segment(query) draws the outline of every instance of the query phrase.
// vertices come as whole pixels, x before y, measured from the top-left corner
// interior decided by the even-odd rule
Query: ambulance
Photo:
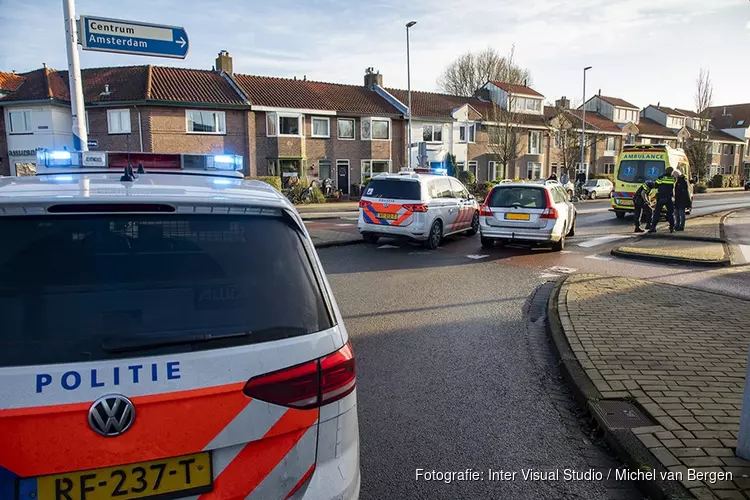
[[[137,167],[122,164],[122,153],[98,155],[96,166],[86,167],[87,153],[44,151],[39,153],[36,176],[0,178],[0,211],[4,242],[0,249],[0,499],[5,500],[252,500],[357,499],[360,487],[359,441],[354,353],[338,307],[310,237],[294,207],[269,184],[242,179],[240,156],[130,154]]]
[[[691,167],[685,152],[681,149],[675,149],[663,144],[648,145],[642,144],[624,146],[623,152],[619,155],[615,170],[615,185],[613,195],[611,199],[611,209],[619,219],[624,218],[626,213],[634,213],[634,195],[638,188],[647,180],[655,180],[664,173],[667,167],[680,170],[687,179],[692,179]],[[689,183],[690,198],[693,199],[693,184]],[[654,189],[652,199],[656,194]]]

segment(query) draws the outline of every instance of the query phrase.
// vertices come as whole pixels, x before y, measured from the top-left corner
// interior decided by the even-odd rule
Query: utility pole
[[[585,107],[586,103],[586,72],[593,67],[589,66],[583,69],[583,99],[582,118],[583,126],[582,124],[581,141],[581,168],[585,168],[585,178],[587,182],[589,179],[589,167],[585,163],[585,138],[586,116],[586,111]]]
[[[417,21],[411,21],[406,24],[406,34],[407,56],[407,90],[408,98],[407,96],[408,104],[408,155],[409,157],[407,161],[408,168],[413,168],[411,163],[412,153],[412,124],[411,117],[412,119],[411,98],[410,73],[410,58],[409,35],[409,29],[415,25]]]
[[[78,41],[76,17],[74,0],[62,0],[63,5],[66,39],[69,78],[72,124],[73,147],[74,151],[88,151],[88,140],[86,127],[84,102],[78,48]]]

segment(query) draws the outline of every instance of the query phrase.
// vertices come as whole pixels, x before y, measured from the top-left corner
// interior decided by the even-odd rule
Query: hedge
[[[244,178],[247,180],[256,180],[264,182],[272,186],[280,192],[282,188],[281,185],[281,178],[277,176],[248,176]]]
[[[740,179],[738,175],[728,174],[717,174],[712,178],[711,182],[711,186],[715,188],[723,188],[740,187]]]
[[[696,184],[694,190],[694,192],[699,194],[702,193],[706,193],[708,188],[707,187],[705,184]]]
[[[476,183],[476,179],[474,174],[468,170],[463,170],[458,172],[458,180],[464,184],[468,186]]]
[[[485,200],[490,191],[494,186],[493,182],[485,181],[483,182],[479,182],[468,186],[470,193],[476,197],[480,202]]]

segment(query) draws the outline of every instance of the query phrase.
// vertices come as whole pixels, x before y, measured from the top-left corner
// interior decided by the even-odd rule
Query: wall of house
[[[14,110],[31,110],[31,131],[23,133],[11,133],[8,125],[5,131],[5,137],[7,142],[8,160],[8,171],[11,175],[15,174],[15,165],[19,163],[36,163],[36,154],[26,154],[39,148],[52,149],[73,149],[71,126],[71,117],[69,108],[51,104],[31,104],[20,106],[8,106],[3,109],[3,116],[5,123],[9,124],[8,111]]]
[[[732,128],[730,129],[722,129],[722,131],[740,139],[743,140],[750,137],[750,128]]]
[[[596,96],[587,102],[585,107],[587,111],[595,112],[612,120],[613,119],[614,107],[610,104],[602,100],[597,96]]]
[[[1,107],[0,110],[0,176],[6,176],[10,175],[10,164],[8,156],[8,149],[4,113]]]
[[[411,130],[413,147],[411,153],[411,164],[417,167],[419,150],[418,143],[424,142],[423,136],[424,126],[437,126],[441,127],[442,133],[440,142],[427,142],[427,163],[432,162],[443,161],[447,153],[451,152],[451,134],[455,124],[447,123],[442,123],[438,121],[420,120],[412,118],[412,125]],[[458,130],[456,127],[454,142],[454,147],[458,139]]]
[[[143,151],[148,152],[153,151],[153,142],[150,136],[150,122],[147,118],[151,116],[151,107],[140,108],[141,114],[140,129],[138,118],[138,109],[132,106],[125,108],[120,106],[112,109],[130,109],[130,133],[124,134],[110,134],[108,126],[108,108],[97,108],[91,107],[87,109],[89,125],[89,140],[97,140],[97,146],[91,149],[97,151],[129,151],[134,152]],[[143,140],[143,147],[141,150],[141,136]],[[174,151],[161,151],[165,153]]]
[[[647,118],[651,119],[667,127],[667,115],[663,112],[653,107],[649,106],[643,110],[643,115]]]

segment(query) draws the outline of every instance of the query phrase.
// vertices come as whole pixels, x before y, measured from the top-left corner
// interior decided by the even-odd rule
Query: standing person
[[[675,231],[684,231],[686,214],[686,209],[689,208],[691,203],[689,189],[685,175],[680,175],[676,181],[675,186]]]
[[[670,233],[674,233],[674,196],[675,180],[673,176],[673,167],[667,167],[663,175],[659,177],[655,180],[655,184],[657,191],[657,195],[656,204],[653,215],[650,228],[648,232],[651,233],[656,232],[657,225],[661,216],[662,209],[666,207],[666,215],[669,225]]]
[[[557,175],[553,172],[548,178],[548,180],[556,181],[558,180]]]
[[[635,193],[634,198],[634,215],[635,233],[641,233],[645,231],[640,226],[641,222],[646,222],[646,230],[650,229],[651,220],[650,193],[655,185],[653,181],[648,180],[641,185]]]

